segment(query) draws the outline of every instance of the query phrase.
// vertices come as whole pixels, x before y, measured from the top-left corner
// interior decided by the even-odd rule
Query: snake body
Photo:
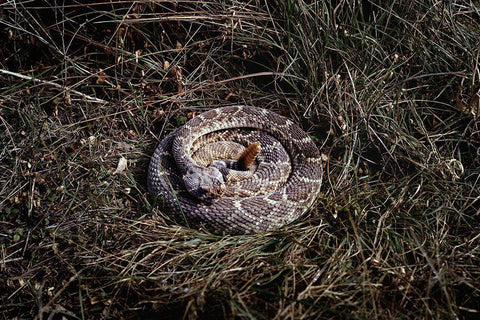
[[[213,232],[230,234],[251,233],[273,230],[293,221],[306,212],[318,195],[322,179],[322,164],[318,149],[310,137],[291,120],[271,111],[251,106],[229,106],[208,111],[196,116],[181,127],[171,133],[159,143],[151,159],[147,178],[149,191],[163,201],[167,213],[175,220],[196,228],[203,227]],[[261,150],[254,163],[246,172],[230,169],[214,169],[212,162],[218,162],[222,165],[231,159],[238,158],[246,146],[260,141]]]

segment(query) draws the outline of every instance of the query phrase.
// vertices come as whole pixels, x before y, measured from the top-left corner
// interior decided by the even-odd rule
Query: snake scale
[[[312,205],[320,190],[322,178],[322,164],[319,152],[311,138],[290,119],[268,110],[250,106],[230,106],[210,110],[196,116],[181,127],[175,130],[160,142],[155,150],[150,162],[147,181],[149,191],[162,201],[167,212],[173,219],[195,228],[203,227],[215,233],[240,234],[274,230],[298,218]],[[235,167],[235,160],[245,154],[251,153],[249,149],[257,149],[248,168]]]

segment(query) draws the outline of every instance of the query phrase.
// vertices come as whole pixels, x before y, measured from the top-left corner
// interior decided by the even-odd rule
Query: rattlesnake
[[[322,179],[322,164],[318,149],[310,137],[291,120],[271,111],[251,106],[229,106],[215,109],[199,114],[182,126],[171,133],[159,143],[150,161],[148,176],[148,190],[159,198],[171,217],[192,227],[203,227],[215,233],[251,233],[273,230],[293,221],[303,214],[313,203],[319,192]],[[244,151],[245,145],[254,150],[259,141],[260,152],[250,167],[239,170],[229,169],[234,162],[224,159],[229,158],[237,159]],[[225,140],[231,141],[225,147],[216,141]],[[216,164],[208,166],[214,159]],[[221,150],[218,156],[212,154]]]

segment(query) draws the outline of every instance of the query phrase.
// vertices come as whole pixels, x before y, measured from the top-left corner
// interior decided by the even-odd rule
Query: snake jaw
[[[189,193],[195,197],[203,201],[211,203],[217,198],[221,197],[224,192],[226,188],[224,179],[222,174],[217,168],[213,167],[202,167],[198,166],[191,169],[183,176],[183,180],[186,188]]]

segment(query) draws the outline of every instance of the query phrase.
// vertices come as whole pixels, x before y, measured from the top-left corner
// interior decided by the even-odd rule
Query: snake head
[[[213,167],[202,167],[201,166],[190,168],[187,172],[183,177],[184,184],[188,192],[195,197],[203,201],[211,203],[215,198],[219,198],[225,191],[225,182],[222,174],[217,168]]]

